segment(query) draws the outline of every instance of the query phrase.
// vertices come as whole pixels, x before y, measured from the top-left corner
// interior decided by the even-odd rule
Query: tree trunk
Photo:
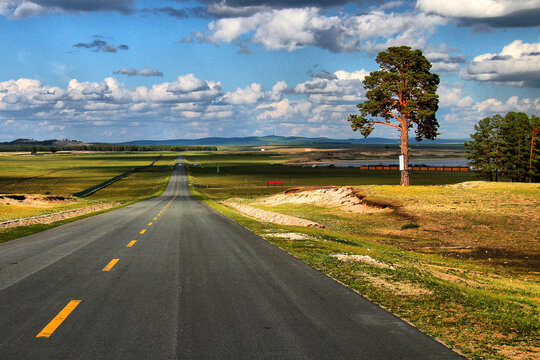
[[[401,179],[400,186],[410,186],[409,173],[409,161],[408,154],[409,150],[408,143],[408,126],[402,124],[401,135],[401,154],[404,158],[404,170],[401,171]]]

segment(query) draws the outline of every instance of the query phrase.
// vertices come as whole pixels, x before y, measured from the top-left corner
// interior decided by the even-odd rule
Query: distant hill
[[[377,138],[377,137],[361,139],[335,139],[323,137],[313,138],[301,137],[291,136],[293,137],[275,136],[264,136],[260,137],[234,137],[230,138],[220,137],[210,137],[195,139],[152,140],[138,140],[120,143],[128,145],[212,145],[216,146],[231,145],[251,145],[255,146],[284,145],[307,145],[326,144],[347,145],[370,144],[398,144],[400,139]],[[425,140],[420,143],[425,144],[448,144],[452,143],[461,144],[467,140],[461,139],[437,139],[435,140]],[[417,143],[414,138],[410,140],[411,144]]]
[[[8,142],[0,143],[0,145],[25,145],[48,146],[53,146],[57,147],[70,146],[86,145],[86,143],[80,141],[67,139],[59,140],[55,139],[39,141],[38,140],[21,138]]]

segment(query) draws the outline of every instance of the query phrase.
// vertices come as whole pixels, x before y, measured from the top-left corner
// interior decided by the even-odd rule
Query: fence
[[[155,162],[161,158],[163,154],[160,154],[151,164],[134,168],[131,170],[116,176],[105,181],[101,183],[81,191],[73,194],[73,196],[80,197],[84,197],[94,193],[131,174],[137,171],[153,166]]]
[[[466,172],[471,170],[468,166],[456,166],[452,167],[444,166],[425,166],[419,165],[421,166],[409,166],[409,171],[438,171],[461,172]],[[394,170],[398,171],[400,166],[394,165],[369,165],[367,166],[360,166],[359,169],[362,170],[377,170],[381,171]]]

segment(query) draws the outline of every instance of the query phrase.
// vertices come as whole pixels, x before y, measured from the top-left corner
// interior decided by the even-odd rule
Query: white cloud
[[[7,16],[13,19],[20,19],[35,16],[42,16],[51,13],[57,13],[74,14],[94,12],[105,12],[110,11],[124,13],[129,13],[133,11],[134,0],[88,0],[84,1],[40,0],[0,0],[0,15]]]
[[[438,88],[439,100],[439,104],[441,107],[456,108],[470,108],[474,101],[470,95],[466,95],[461,88],[453,87],[449,87],[442,85]]]
[[[288,89],[288,84],[284,81],[278,81],[273,87],[269,95],[269,100],[273,101],[277,101],[281,100],[283,92]]]
[[[450,17],[470,17],[479,18],[500,17],[518,11],[534,9],[540,7],[540,0],[454,0],[450,1],[446,0],[417,0],[416,7],[423,11]]]
[[[520,40],[516,40],[505,47],[499,54],[483,54],[474,58],[472,62],[468,65],[466,70],[463,74],[463,78],[500,84],[506,84],[518,86],[536,87],[540,87],[540,43],[524,43]]]
[[[211,81],[200,80],[192,74],[177,77],[177,81],[170,83],[166,82],[154,85],[150,88],[142,86],[134,88],[128,88],[114,78],[110,77],[100,82],[81,82],[76,79],[70,80],[66,89],[42,85],[38,80],[30,79],[22,79],[0,82],[0,111],[9,111],[27,119],[36,116],[38,112],[54,118],[69,119],[79,118],[84,119],[96,119],[110,117],[117,119],[135,118],[143,116],[158,115],[193,117],[195,112],[201,111],[222,95],[220,83]]]
[[[362,99],[365,93],[362,82],[369,73],[365,70],[361,70],[353,72],[349,72],[342,70],[331,73],[324,72],[320,74],[316,74],[313,79],[307,81],[299,84],[295,88],[295,92],[299,94],[305,94],[311,102],[321,104],[358,102]]]
[[[290,100],[286,98],[278,102],[267,104],[257,106],[257,110],[263,110],[257,117],[258,120],[280,119],[290,119],[296,116],[301,115],[305,117],[309,115],[309,112],[312,106],[309,102],[305,102],[295,103],[288,101]]]
[[[445,0],[418,0],[416,8],[431,14],[436,14],[457,20],[461,26],[474,26],[477,30],[484,31],[493,28],[535,27],[540,25],[540,0],[455,0],[451,1]]]
[[[209,24],[207,33],[195,33],[194,37],[200,40],[216,44],[223,42],[229,43],[242,41],[241,37],[248,36],[250,42],[258,44],[269,50],[284,50],[291,51],[308,46],[315,46],[335,52],[351,52],[365,50],[372,52],[394,45],[408,45],[418,47],[424,44],[428,36],[436,30],[437,26],[445,24],[446,20],[440,16],[421,13],[387,13],[377,10],[361,15],[327,16],[321,13],[320,9],[312,7],[304,8],[276,9],[254,13],[250,16],[226,18],[214,21]],[[382,43],[378,42],[380,38],[387,38],[386,42]]]
[[[252,85],[247,87],[243,89],[238,88],[236,91],[227,93],[223,96],[223,102],[230,104],[253,104],[264,98],[265,95],[261,85],[254,83]]]
[[[474,108],[479,112],[486,113],[486,114],[503,113],[514,111],[516,112],[537,113],[540,111],[540,98],[534,99],[530,99],[528,98],[519,100],[518,96],[512,96],[505,101],[501,101],[494,98],[490,98],[480,103],[475,104]]]

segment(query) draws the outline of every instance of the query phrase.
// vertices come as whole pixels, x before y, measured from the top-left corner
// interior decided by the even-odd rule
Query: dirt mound
[[[485,184],[488,184],[488,182],[484,181],[466,181],[468,182],[464,182],[448,185],[445,187],[454,188],[475,188],[481,186]]]
[[[324,228],[324,226],[320,224],[304,219],[271,211],[264,210],[253,207],[247,205],[239,204],[233,201],[229,200],[221,203],[235,209],[244,215],[263,222],[269,222],[284,225],[289,225],[311,227],[315,227]]]
[[[110,208],[121,204],[118,202],[113,203],[107,203],[99,204],[87,207],[64,211],[45,215],[37,216],[28,218],[9,220],[0,222],[0,228],[7,228],[19,226],[23,226],[37,224],[46,224],[86,214],[93,212],[102,210]]]
[[[345,254],[332,254],[331,256],[336,258],[341,261],[348,262],[360,262],[379,267],[385,268],[394,269],[394,266],[389,265],[372,258],[368,255]]]
[[[359,213],[374,212],[378,212],[388,208],[392,208],[391,204],[368,200],[362,195],[354,191],[352,187],[322,186],[324,187],[313,187],[295,188],[287,190],[283,193],[277,194],[258,201],[259,204],[270,206],[277,206],[285,203],[304,204],[313,204],[321,206],[338,207],[346,211]]]
[[[0,204],[27,204],[32,205],[49,204],[53,204],[69,203],[77,201],[74,198],[70,197],[55,195],[26,194],[2,194],[0,197]]]
[[[273,237],[284,238],[290,240],[305,240],[310,238],[310,237],[306,235],[301,233],[290,232],[288,233],[272,233],[265,236],[266,237]]]

